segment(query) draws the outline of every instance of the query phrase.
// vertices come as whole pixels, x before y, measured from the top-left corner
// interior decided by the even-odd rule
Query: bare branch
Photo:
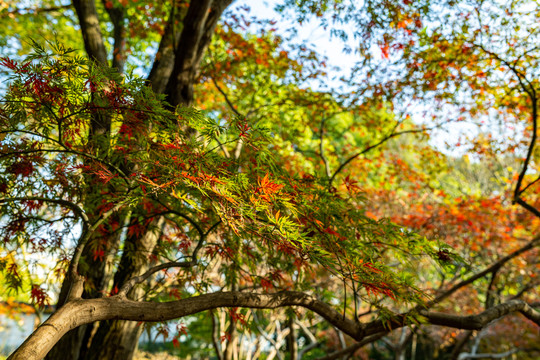
[[[54,199],[42,197],[32,196],[25,197],[18,197],[4,198],[0,198],[0,204],[4,203],[20,201],[41,201],[45,202],[58,204],[66,207],[73,211],[83,222],[83,226],[89,226],[89,220],[86,214],[83,209],[76,204],[70,201],[62,199]]]
[[[317,339],[304,323],[300,321],[296,321],[296,324],[300,327],[302,331],[310,341],[308,345],[303,347],[298,353],[298,360],[301,360],[306,353],[320,345],[320,344],[317,340]]]
[[[223,354],[219,340],[218,330],[218,325],[215,318],[214,310],[210,310],[210,314],[212,323],[212,342],[218,358],[218,360],[222,360],[223,358]]]
[[[330,179],[330,186],[331,184],[331,180],[332,176],[328,161],[325,156],[324,153],[323,139],[324,131],[324,127],[326,119],[324,116],[321,120],[319,132],[319,136],[320,140],[319,147],[320,156],[322,160],[325,167],[325,170],[327,178]]]
[[[494,263],[482,271],[455,285],[449,289],[437,296],[432,300],[427,303],[427,307],[430,307],[439,302],[445,299],[461,288],[468,285],[490,273],[502,267],[506,263],[510,260],[518,256],[527,251],[532,249],[540,244],[540,236],[537,236],[524,246],[517,250],[505,256]]]
[[[330,187],[336,176],[351,162],[360,156],[365,154],[370,151],[382,145],[391,139],[398,136],[406,134],[422,133],[428,131],[438,128],[451,121],[449,120],[430,128],[413,129],[395,132],[395,128],[401,123],[396,124],[396,127],[387,135],[378,141],[368,146],[362,150],[351,156],[340,165],[334,172],[330,178],[329,183]]]
[[[156,266],[151,268],[143,274],[139,276],[133,277],[126,282],[120,289],[117,296],[125,297],[130,290],[136,285],[144,281],[149,277],[155,273],[161,270],[172,268],[186,268],[190,267],[194,265],[193,259],[189,261],[179,262],[170,262],[162,264]]]
[[[229,107],[238,117],[242,117],[245,118],[245,116],[238,111],[232,102],[229,98],[227,94],[217,82],[213,77],[211,77],[212,81],[216,88],[223,96],[226,102]]]
[[[502,359],[519,352],[526,351],[533,351],[540,352],[540,349],[532,349],[530,350],[526,349],[517,348],[501,353],[479,353],[475,354],[465,353],[461,353],[458,358],[458,360],[475,359]]]

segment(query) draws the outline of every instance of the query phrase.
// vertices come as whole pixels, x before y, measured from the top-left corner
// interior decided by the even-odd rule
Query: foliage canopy
[[[132,359],[142,328],[137,323],[183,318],[172,339],[183,355],[210,356],[204,344],[212,344],[212,354],[220,359],[274,357],[286,352],[290,358],[368,354],[362,345],[386,343],[396,356],[437,348],[449,350],[454,358],[477,356],[481,339],[486,353],[520,352],[535,357],[534,338],[540,318],[537,308],[539,223],[537,122],[538,114],[538,9],[532,1],[404,1],[400,2],[284,1],[275,10],[296,25],[289,30],[278,29],[275,21],[249,18],[249,8],[232,6],[230,0],[178,1],[168,2],[75,0],[71,5],[56,1],[0,2],[0,43],[6,56],[1,59],[6,84],[0,109],[1,162],[4,170],[0,178],[1,234],[0,263],[5,293],[26,292],[37,308],[58,301],[56,311],[9,359],[51,358],[96,359]],[[344,78],[329,80],[334,72],[312,45],[294,41],[302,24],[318,22],[347,48],[354,39],[358,61]],[[522,336],[492,343],[490,336],[506,330],[519,311]],[[440,139],[442,129],[458,134],[462,123],[466,131],[448,146],[465,150],[449,152],[429,138]],[[391,356],[379,346],[373,356]],[[337,89],[316,84],[342,82]]]

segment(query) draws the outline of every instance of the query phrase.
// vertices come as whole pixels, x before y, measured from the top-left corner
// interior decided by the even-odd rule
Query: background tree
[[[13,357],[41,356],[67,329],[84,324],[64,337],[48,355],[52,358],[131,358],[142,329],[135,321],[155,321],[184,316],[212,308],[231,307],[221,319],[222,339],[216,340],[215,325],[206,337],[221,359],[240,352],[246,317],[253,317],[252,332],[271,338],[254,311],[239,310],[235,307],[268,308],[299,305],[325,318],[338,332],[325,325],[315,330],[335,342],[337,351],[352,352],[395,329],[416,322],[415,332],[423,322],[476,330],[503,314],[519,310],[538,324],[538,315],[524,300],[535,299],[537,264],[513,260],[525,253],[534,259],[538,238],[538,210],[535,146],[537,126],[535,15],[529,4],[404,2],[395,4],[332,2],[283,3],[277,9],[292,13],[299,25],[315,16],[344,40],[348,34],[340,24],[356,25],[361,58],[343,92],[309,88],[310,81],[326,79],[324,61],[312,50],[268,29],[273,23],[249,19],[245,9],[233,9],[217,24],[230,1],[171,2],[166,4],[120,1],[75,1],[71,4],[45,2],[23,8],[9,2],[2,11],[3,43],[35,55],[18,59],[16,53],[2,60],[12,79],[2,107],[3,161],[6,170],[2,188],[5,277],[20,281],[20,248],[29,247],[37,254],[49,253],[58,260],[57,273],[66,272],[56,314]],[[496,128],[520,133],[510,142],[490,135],[462,140],[478,156],[460,170],[459,160],[450,159],[417,138],[447,123],[475,121],[486,135]],[[294,359],[313,344],[308,323],[294,320],[309,316],[287,310],[276,315],[275,335]],[[463,318],[428,311],[433,307],[453,313],[442,301],[476,280],[480,290],[459,305],[482,316]],[[407,329],[401,339],[385,339],[398,354],[419,336]],[[46,45],[25,43],[25,36],[35,36],[34,24],[44,23]],[[487,188],[486,181],[467,181],[469,175],[492,171],[499,185]],[[503,159],[519,167],[515,175],[489,164]],[[300,329],[310,342],[304,349],[295,347]],[[57,31],[67,46],[86,50],[84,56],[53,40]],[[45,290],[36,286],[33,297],[42,304],[46,299]],[[459,354],[471,333],[454,344]],[[131,73],[148,71],[145,81]],[[341,314],[327,304],[339,301]],[[437,273],[430,258],[444,265]],[[72,318],[89,307],[91,315]],[[525,211],[510,207],[509,200],[521,205]],[[161,305],[146,302],[182,299]],[[147,56],[150,48],[158,49],[155,58]],[[194,104],[205,112],[186,107]]]

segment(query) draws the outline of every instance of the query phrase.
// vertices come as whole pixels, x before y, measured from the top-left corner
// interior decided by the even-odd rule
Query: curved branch
[[[167,209],[167,213],[176,215],[186,220],[187,221],[195,228],[199,235],[201,239],[205,236],[204,232],[198,223],[193,219],[189,216],[185,214],[170,208],[168,205],[163,202],[156,196],[152,196],[153,200],[157,201],[158,203]]]
[[[78,279],[77,268],[85,246],[89,240],[91,236],[105,220],[111,216],[115,212],[125,205],[125,202],[120,202],[112,208],[101,215],[95,222],[92,226],[87,229],[83,229],[83,232],[75,248],[74,254],[70,263],[68,271],[74,279]]]
[[[362,150],[351,156],[346,160],[336,169],[332,175],[329,180],[329,188],[333,182],[335,178],[347,165],[358,157],[365,154],[370,151],[382,145],[391,139],[398,136],[406,134],[422,133],[431,130],[441,127],[445,124],[450,122],[454,120],[448,120],[430,128],[413,129],[396,132],[394,132],[397,127],[401,123],[397,123],[393,130],[389,134],[385,136],[380,140],[368,146]]]
[[[143,274],[132,278],[127,281],[120,289],[118,293],[118,296],[124,297],[134,286],[144,281],[152,275],[157,272],[161,270],[178,267],[181,268],[187,268],[196,265],[198,259],[197,255],[203,245],[206,238],[221,222],[221,220],[212,225],[206,233],[202,234],[200,239],[191,256],[191,261],[174,262],[170,262],[158,265],[153,267],[148,270]]]
[[[515,65],[512,64],[495,53],[486,49],[481,45],[475,45],[494,59],[501,62],[509,68],[511,72],[515,75],[523,92],[525,92],[531,101],[531,110],[532,134],[531,139],[523,165],[518,177],[514,191],[513,199],[513,203],[517,203],[538,217],[540,217],[540,211],[524,201],[520,196],[528,188],[530,184],[523,189],[521,187],[534,152],[534,148],[537,140],[538,118],[538,103],[537,92],[533,84],[528,80],[524,74],[517,69]]]
[[[242,307],[262,309],[272,309],[289,306],[300,306],[315,312],[337,328],[358,341],[366,340],[366,336],[378,334],[399,327],[406,326],[406,315],[399,315],[388,321],[377,320],[367,324],[361,323],[353,319],[344,318],[342,314],[326,303],[309,294],[291,291],[269,294],[250,293],[233,291],[212,293],[166,303],[140,302],[129,300],[124,297],[118,296],[86,300],[80,299],[68,302],[43,323],[7,360],[40,360],[66,332],[85,324],[105,320],[127,320],[143,322],[152,322],[165,321],[186,316],[221,307]],[[520,300],[515,300],[496,306],[477,315],[463,316],[424,311],[419,313],[431,324],[467,329],[479,329],[491,321],[513,312],[519,311],[540,326],[540,314],[534,310],[526,303]]]
[[[215,77],[210,77],[213,83],[216,88],[223,96],[227,104],[231,110],[232,111],[239,117],[245,118],[247,116],[245,116],[239,112],[229,98],[226,92],[222,89],[214,78]]]
[[[136,285],[142,282],[155,273],[161,270],[177,267],[186,268],[194,265],[193,258],[191,261],[177,262],[170,262],[162,264],[156,266],[151,268],[143,274],[139,276],[133,277],[126,282],[120,289],[118,292],[118,297],[125,297],[130,290]]]
[[[9,202],[22,201],[40,201],[58,204],[58,205],[62,205],[68,208],[74,212],[83,222],[83,226],[89,226],[89,220],[86,214],[83,209],[76,204],[70,201],[62,199],[54,199],[42,197],[32,196],[28,196],[26,197],[18,197],[4,198],[0,198],[0,204]]]

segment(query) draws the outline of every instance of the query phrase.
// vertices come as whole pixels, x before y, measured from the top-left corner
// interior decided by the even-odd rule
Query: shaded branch
[[[530,352],[534,351],[536,352],[540,352],[540,349],[526,349],[516,348],[514,349],[500,353],[479,353],[475,354],[467,353],[461,353],[457,359],[459,360],[474,359],[502,359],[519,352]]]
[[[149,81],[154,92],[160,94],[164,93],[166,86],[174,67],[174,58],[181,32],[175,27],[175,23],[180,20],[184,13],[177,13],[176,2],[173,0],[173,5],[163,34],[161,38],[156,56],[154,57],[154,61],[150,72],[147,79]]]
[[[106,10],[113,25],[113,34],[114,44],[113,46],[112,67],[113,68],[117,69],[118,73],[123,73],[126,58],[125,51],[126,44],[125,37],[126,30],[125,25],[125,11],[123,5],[115,6],[111,7],[106,5],[106,0],[101,0],[104,8]]]
[[[215,315],[213,310],[210,311],[210,312],[212,327],[212,342],[218,358],[218,360],[222,360],[223,358],[223,354],[219,340],[218,330],[218,325],[216,322]]]
[[[162,264],[156,266],[151,268],[143,274],[130,279],[122,286],[118,292],[118,296],[125,297],[130,290],[136,285],[144,281],[149,277],[155,273],[162,270],[172,268],[187,268],[193,266],[195,262],[193,258],[192,260],[188,261],[180,262],[170,262]]]
[[[41,201],[45,202],[58,204],[66,207],[73,211],[83,222],[83,226],[89,226],[89,220],[86,214],[83,209],[76,204],[67,200],[61,199],[54,199],[42,197],[32,196],[25,197],[18,197],[4,198],[0,198],[0,204],[4,203],[20,201]]]
[[[426,310],[419,310],[418,314],[422,316],[427,324],[449,327],[458,329],[477,330],[481,329],[492,321],[500,318],[514,312],[519,312],[540,327],[540,312],[536,311],[528,304],[521,300],[512,300],[505,303],[499,304],[476,315],[463,316],[430,311]],[[364,335],[370,335],[408,325],[407,316],[412,315],[412,312],[398,315],[388,321],[376,320],[364,325],[365,327]]]
[[[167,101],[173,106],[176,106],[180,104],[189,106],[193,99],[193,85],[198,74],[200,62],[209,42],[222,11],[230,4],[231,0],[199,0],[190,4],[183,22],[183,29],[177,44],[177,50],[174,57],[174,64],[164,91],[167,97]]]

